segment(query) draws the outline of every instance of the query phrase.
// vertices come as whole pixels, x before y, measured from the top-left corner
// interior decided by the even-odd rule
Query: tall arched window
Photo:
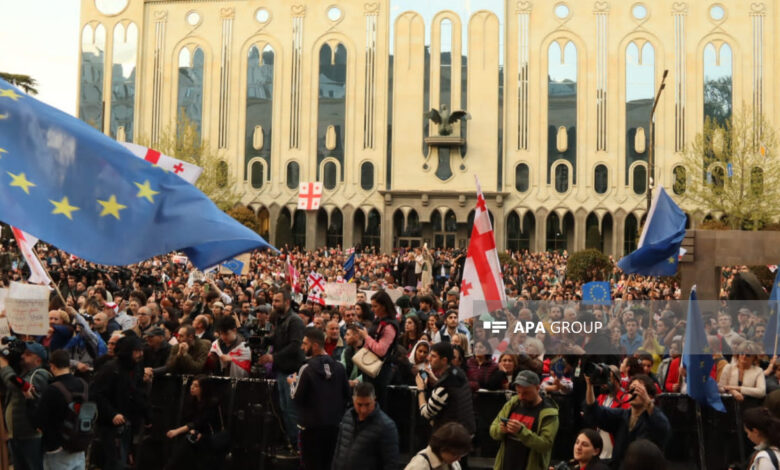
[[[704,113],[705,123],[708,119],[720,127],[724,128],[732,113],[732,89],[733,85],[732,76],[733,71],[732,66],[732,49],[727,43],[711,42],[705,47],[703,60],[704,64]]]
[[[330,221],[326,233],[326,246],[330,248],[334,248],[337,246],[342,244],[343,238],[343,217],[342,212],[338,209],[334,209],[330,216]]]
[[[597,194],[603,194],[607,192],[608,186],[608,170],[606,166],[602,164],[597,165],[594,171],[594,189]]]
[[[629,214],[625,219],[624,232],[624,254],[628,254],[636,250],[638,242],[638,229],[639,225],[637,219],[633,214]]]
[[[328,190],[332,190],[336,187],[337,181],[337,168],[335,162],[329,161],[325,163],[323,170],[323,184],[324,188]]]
[[[548,145],[547,153],[548,161],[548,183],[554,162],[560,159],[564,159],[570,163],[575,174],[576,170],[577,79],[577,49],[573,42],[569,41],[562,49],[558,41],[550,44],[548,51]],[[576,178],[572,181],[576,184]]]
[[[203,50],[197,46],[192,52],[186,47],[179,52],[177,114],[177,129],[180,136],[190,128],[200,139],[203,105],[204,65],[205,58]]]
[[[361,166],[361,188],[366,191],[372,190],[374,186],[374,167],[373,163],[369,162],[364,162]]]
[[[249,162],[252,158],[261,157],[265,161],[270,173],[272,138],[274,79],[274,70],[275,52],[270,45],[254,45],[249,49],[247,59],[246,117],[245,136],[245,162]]]
[[[647,168],[643,165],[636,165],[633,170],[633,191],[637,194],[644,194],[647,188]]]
[[[260,189],[263,187],[264,179],[264,171],[263,164],[257,161],[252,164],[251,169],[251,183],[252,187],[256,189]]]
[[[104,56],[106,44],[106,29],[101,23],[94,28],[90,25],[84,26],[81,39],[81,75],[79,105],[79,118],[96,129],[102,132],[101,126],[103,121],[103,90]]]
[[[526,192],[529,188],[529,168],[527,164],[523,163],[517,165],[515,171],[515,187],[518,192]]]
[[[299,185],[300,175],[299,166],[297,162],[293,161],[287,164],[286,171],[286,184],[289,189],[297,189]]]
[[[317,160],[318,164],[328,157],[334,157],[343,167],[344,163],[346,92],[347,51],[344,45],[339,44],[333,48],[328,44],[323,44],[319,52],[319,68],[317,130]]]
[[[132,143],[134,135],[133,131],[135,90],[136,64],[138,37],[138,29],[134,23],[129,23],[126,28],[121,22],[115,26],[113,41],[113,60],[111,86],[110,136],[116,139]]]
[[[673,177],[674,181],[673,186],[673,190],[674,194],[678,195],[682,195],[685,193],[687,186],[687,173],[685,167],[681,166],[676,166],[673,170]]]
[[[440,99],[438,104],[445,104],[450,107],[451,101],[452,75],[452,20],[445,18],[440,23],[440,84],[439,89]]]
[[[563,164],[560,164],[555,167],[555,188],[557,192],[561,193],[565,193],[569,188],[569,169],[567,165]]]
[[[625,106],[626,170],[637,160],[647,161],[647,150],[649,146],[649,117],[653,104],[655,89],[654,79],[655,67],[655,54],[653,46],[648,42],[633,41],[627,46],[625,60],[626,99]],[[625,172],[626,183],[628,183],[628,171]]]

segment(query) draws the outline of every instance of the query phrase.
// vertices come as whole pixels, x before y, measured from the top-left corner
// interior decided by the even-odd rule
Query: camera
[[[554,468],[554,470],[569,470],[572,468],[569,466],[569,462],[565,461],[561,461],[563,462],[559,462]]]
[[[196,444],[198,441],[198,434],[195,432],[191,432],[187,434],[186,439],[190,444]]]
[[[590,379],[592,385],[597,387],[607,385],[610,383],[610,379],[612,372],[609,365],[604,363],[588,362],[584,365],[583,370],[584,374]]]
[[[5,337],[0,340],[0,354],[7,360],[9,364],[14,370],[18,370],[22,355],[26,349],[26,343],[13,336],[9,337]]]
[[[250,350],[251,354],[251,362],[250,377],[265,378],[268,371],[265,366],[258,363],[260,357],[267,353],[268,350],[269,338],[271,332],[270,325],[266,324],[265,328],[259,329],[255,329],[255,333],[247,338],[246,343]]]

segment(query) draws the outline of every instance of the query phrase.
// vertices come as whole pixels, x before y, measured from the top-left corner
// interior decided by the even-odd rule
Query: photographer
[[[288,290],[284,289],[273,295],[273,312],[276,318],[274,325],[274,332],[269,338],[270,344],[273,348],[273,352],[264,355],[259,358],[260,365],[271,364],[276,375],[280,407],[284,418],[285,429],[291,444],[297,443],[297,414],[291,400],[290,389],[286,379],[290,375],[296,372],[305,359],[301,347],[304,330],[303,320],[291,310],[291,295]]]
[[[638,374],[632,378],[629,385],[630,401],[630,409],[614,408],[606,408],[597,404],[590,377],[586,375],[586,398],[585,417],[586,421],[612,434],[614,438],[613,458],[609,466],[614,469],[618,468],[629,444],[638,439],[649,439],[663,449],[671,431],[669,421],[662,411],[654,406],[654,398],[657,392],[655,384],[651,378],[643,374]]]
[[[41,435],[33,423],[31,411],[35,408],[38,399],[47,387],[52,375],[43,367],[48,355],[42,345],[32,342],[24,343],[16,339],[8,343],[0,357],[0,378],[2,382],[0,390],[4,398],[5,418],[8,429],[13,466],[15,470],[43,470],[43,451]],[[17,359],[19,363],[11,366]],[[14,367],[18,367],[18,375]]]

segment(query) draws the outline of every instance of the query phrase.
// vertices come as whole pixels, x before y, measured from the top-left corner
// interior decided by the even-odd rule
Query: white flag
[[[29,278],[29,282],[35,284],[49,285],[51,281],[45,270],[41,264],[40,260],[33,252],[32,248],[37,243],[38,239],[15,227],[11,227],[20,250],[24,257],[30,269],[31,273]]]
[[[126,142],[119,142],[137,157],[145,160],[165,170],[172,172],[190,183],[194,185],[197,180],[204,170],[201,167],[163,154],[153,149]]]
[[[481,190],[478,179],[476,179],[477,191],[477,202],[475,210],[474,221],[462,278],[460,289],[459,319],[464,320],[476,315],[493,311],[503,308],[506,304],[506,294],[492,226],[484,197]]]

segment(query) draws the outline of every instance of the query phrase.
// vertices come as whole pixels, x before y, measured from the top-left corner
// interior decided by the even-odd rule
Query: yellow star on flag
[[[2,154],[8,153],[6,149],[0,148],[0,158],[2,158]]]
[[[35,184],[26,179],[25,173],[20,173],[16,175],[10,172],[6,172],[11,176],[12,180],[9,186],[15,186],[21,188],[25,193],[29,195],[29,187],[37,186]]]
[[[68,197],[63,197],[62,201],[56,202],[58,201],[50,200],[50,201],[55,207],[51,214],[60,214],[65,215],[68,219],[72,220],[72,212],[79,210],[79,208],[75,206],[70,205]]]
[[[142,184],[137,182],[133,183],[139,188],[138,194],[137,192],[137,197],[142,197],[147,199],[150,203],[154,203],[153,196],[160,193],[151,189],[149,180],[147,180]]]
[[[19,95],[14,92],[14,90],[10,89],[0,89],[0,98],[2,97],[6,97],[11,99],[14,101],[19,101],[17,100],[23,96]]]
[[[110,197],[107,201],[102,200],[98,200],[98,203],[102,205],[103,208],[99,216],[113,215],[118,221],[120,218],[119,211],[124,209],[128,206],[117,203],[115,194]]]
[[[673,264],[674,262],[674,257],[669,257],[671,258],[667,258],[669,259],[667,260],[669,264]]]
[[[8,118],[10,114],[8,113],[3,113],[5,114],[0,114],[0,120],[3,120],[8,119]]]

